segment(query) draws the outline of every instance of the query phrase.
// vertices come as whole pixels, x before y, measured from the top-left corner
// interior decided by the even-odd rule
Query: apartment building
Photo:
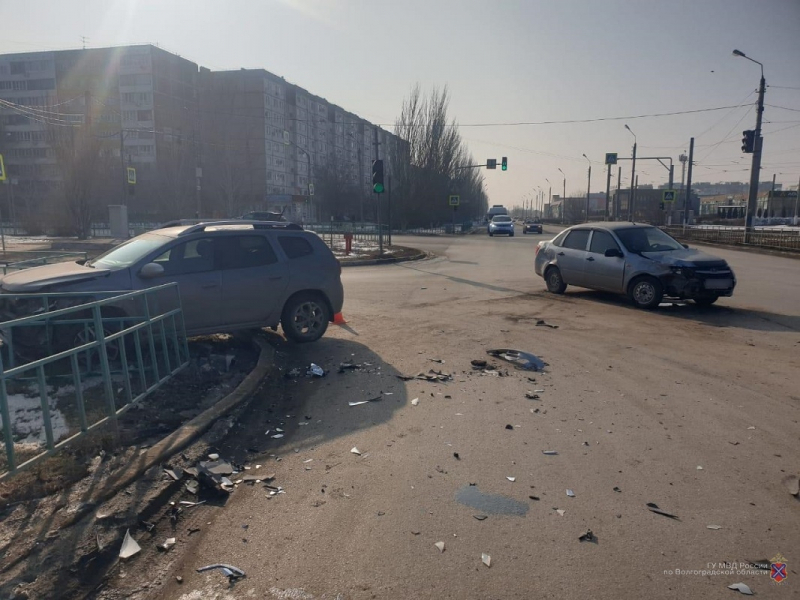
[[[78,192],[89,191],[99,221],[104,219],[107,204],[127,204],[132,219],[153,220],[196,216],[231,217],[249,210],[286,209],[293,218],[307,222],[330,217],[361,219],[374,218],[371,167],[377,147],[388,177],[403,140],[317,95],[264,69],[213,71],[150,44],[120,47],[0,55],[0,147],[13,187],[14,206],[6,207],[8,194],[0,194],[0,206],[6,219],[12,215],[19,221],[56,213]],[[95,157],[82,163],[83,174],[74,161],[76,153]],[[136,186],[127,184],[127,167],[136,169]],[[91,190],[79,189],[82,182],[91,180]]]

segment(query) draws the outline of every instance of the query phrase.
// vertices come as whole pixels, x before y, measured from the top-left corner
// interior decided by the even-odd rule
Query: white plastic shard
[[[482,553],[482,561],[486,566],[490,568],[491,566],[491,558],[490,554]]]
[[[444,552],[445,548],[445,544],[443,541],[439,541],[434,544],[439,550],[440,552]]]
[[[126,534],[121,547],[119,555],[120,558],[125,559],[129,558],[140,552],[141,548],[135,540],[131,536],[129,530],[126,530]]]

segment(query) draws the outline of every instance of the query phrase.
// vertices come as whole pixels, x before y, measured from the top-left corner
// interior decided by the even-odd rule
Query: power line
[[[785,107],[776,105],[768,104],[765,105],[774,108],[796,112],[800,112],[800,109],[794,108]]]

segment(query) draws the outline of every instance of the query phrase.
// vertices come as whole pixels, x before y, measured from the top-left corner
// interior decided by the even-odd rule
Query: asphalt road
[[[641,312],[615,296],[571,288],[564,296],[549,295],[533,271],[533,247],[544,236],[476,237],[397,238],[395,242],[432,251],[433,259],[391,266],[344,269],[346,327],[333,327],[320,343],[281,350],[285,368],[315,363],[330,371],[327,377],[274,381],[260,394],[223,452],[272,472],[286,493],[271,497],[262,486],[240,486],[224,505],[198,507],[201,533],[177,536],[182,558],[171,572],[148,576],[166,582],[153,597],[185,600],[250,598],[347,599],[378,598],[732,598],[728,585],[744,582],[763,598],[791,598],[800,586],[800,502],[788,493],[783,478],[800,474],[800,261],[718,250],[734,266],[739,282],[735,296],[708,310],[685,304]],[[545,374],[523,371],[485,354],[492,347],[530,351],[549,363]],[[775,558],[779,553],[786,557],[789,579],[779,584],[744,562]],[[196,574],[196,567],[221,561],[242,568],[248,576],[231,587],[220,572]],[[432,369],[453,374],[453,382],[402,381],[397,374],[414,375]],[[504,377],[472,370],[470,360],[490,358]],[[464,495],[493,494],[485,506],[470,507],[457,500]],[[337,374],[339,363],[359,363],[362,369]],[[651,512],[645,504],[654,503],[678,519]],[[591,528],[597,543],[578,541]],[[276,426],[284,429],[285,438],[272,439]],[[482,553],[491,555],[491,568],[482,564]],[[347,402],[382,399],[352,407]],[[558,328],[535,325],[540,318]]]

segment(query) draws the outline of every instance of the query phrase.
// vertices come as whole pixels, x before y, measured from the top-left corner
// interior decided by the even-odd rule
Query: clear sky
[[[638,138],[638,156],[673,156],[677,183],[681,180],[678,156],[695,136],[695,181],[749,181],[750,155],[741,154],[741,131],[755,126],[755,102],[760,73],[758,65],[730,54],[735,47],[764,64],[767,83],[762,182],[777,174],[777,182],[796,186],[800,175],[800,0],[335,0],[40,0],[33,2],[0,0],[0,53],[76,48],[86,35],[88,47],[150,42],[211,69],[265,68],[373,122],[391,126],[412,86],[448,86],[451,96],[450,111],[477,162],[508,155],[509,171],[484,171],[491,203],[515,205],[537,188],[560,193],[565,172],[567,195],[585,192],[588,163],[584,153],[592,160],[592,192],[605,190],[604,153],[630,156],[633,137],[623,126],[627,123]],[[655,161],[637,162],[638,183],[665,184],[668,172]],[[575,124],[469,126],[484,124],[600,119],[630,117]],[[665,117],[632,117],[721,107],[734,108]],[[630,183],[630,161],[623,162],[623,188]]]

